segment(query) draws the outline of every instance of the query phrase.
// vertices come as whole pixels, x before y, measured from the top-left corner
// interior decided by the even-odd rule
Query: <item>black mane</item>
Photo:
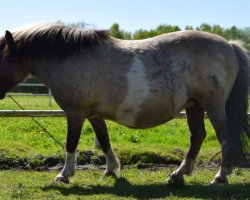
[[[13,33],[14,40],[17,46],[16,55],[21,58],[31,58],[35,59],[46,58],[56,60],[60,60],[69,56],[70,55],[80,52],[82,50],[84,51],[96,46],[109,39],[108,32],[103,30],[84,30],[76,28],[69,27],[61,24],[47,24],[45,25],[35,26],[25,30],[18,31]]]

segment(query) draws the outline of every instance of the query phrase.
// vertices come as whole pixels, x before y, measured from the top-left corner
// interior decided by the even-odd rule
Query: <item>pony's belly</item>
[[[136,128],[141,129],[154,127],[162,124],[173,119],[173,116],[168,116],[158,118],[160,117],[154,118],[156,119],[142,117],[143,118],[137,118],[136,121],[132,122],[130,120],[124,119],[116,119],[112,121],[114,121],[125,126],[132,128]]]
[[[141,111],[134,112],[136,111],[129,109],[124,109],[119,115],[119,117],[116,117],[113,121],[132,128],[148,128],[156,126],[164,123],[170,120],[174,117],[173,110],[171,106],[167,106],[167,104],[163,105],[164,104],[153,104],[155,105],[145,106],[139,110]]]

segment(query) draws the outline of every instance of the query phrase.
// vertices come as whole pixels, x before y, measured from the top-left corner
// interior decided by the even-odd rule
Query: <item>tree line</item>
[[[144,39],[167,33],[178,31],[182,30],[179,26],[173,25],[168,25],[164,24],[160,25],[154,29],[149,30],[143,29],[139,29],[133,32],[130,32],[120,28],[120,26],[118,23],[114,23],[109,30],[110,35],[113,37],[121,39],[132,39],[136,40],[140,39]],[[187,26],[186,25],[185,30],[195,30],[204,31],[216,34],[221,36],[228,40],[242,40],[245,44],[247,49],[250,50],[250,27],[243,28],[239,28],[235,26],[233,26],[229,28],[224,28],[219,25],[211,25],[207,23],[204,23],[199,26],[194,28],[193,26]]]

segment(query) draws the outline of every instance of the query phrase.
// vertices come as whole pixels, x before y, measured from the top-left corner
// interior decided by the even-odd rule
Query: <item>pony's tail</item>
[[[248,101],[250,78],[250,61],[248,55],[249,52],[245,49],[241,43],[233,41],[230,42],[234,50],[236,56],[238,60],[239,67],[239,71],[236,78],[235,82],[229,97],[226,103],[226,112],[228,121],[229,131],[229,148],[232,155],[232,160],[235,165],[243,166],[249,164],[250,136],[250,127],[248,115]]]

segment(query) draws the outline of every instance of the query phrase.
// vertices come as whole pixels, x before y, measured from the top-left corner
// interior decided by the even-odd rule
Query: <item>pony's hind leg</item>
[[[227,175],[231,174],[231,173],[233,169],[233,163],[232,156],[229,150],[229,131],[226,113],[224,108],[223,105],[220,105],[220,108],[212,109],[208,109],[208,116],[215,130],[216,134],[217,137],[221,146],[222,152],[222,157],[221,166],[219,171],[211,182],[211,184],[221,184],[228,183],[227,176]]]
[[[102,119],[95,118],[93,119],[89,119],[90,122],[95,132],[97,138],[104,153],[106,160],[107,167],[105,171],[104,176],[111,176],[116,177],[116,175],[115,170],[119,171],[120,169],[120,163],[118,159],[114,153],[111,147],[108,133],[106,124],[104,120]]]
[[[69,183],[69,177],[72,177],[75,173],[75,167],[76,163],[75,158],[75,153],[79,140],[81,133],[82,126],[85,118],[84,117],[81,113],[77,112],[72,112],[65,115],[67,115],[68,129],[66,147],[67,152],[66,153],[66,159],[64,167],[62,171],[56,176],[56,180],[54,180],[58,182]]]
[[[190,146],[187,154],[185,158],[177,170],[172,173],[169,178],[169,183],[174,184],[183,184],[184,180],[183,175],[191,175],[194,166],[194,162],[198,154],[203,141],[206,135],[206,133],[204,123],[204,111],[200,104],[198,102],[194,101],[192,105],[192,106],[186,108],[186,110],[187,120],[190,132]]]

